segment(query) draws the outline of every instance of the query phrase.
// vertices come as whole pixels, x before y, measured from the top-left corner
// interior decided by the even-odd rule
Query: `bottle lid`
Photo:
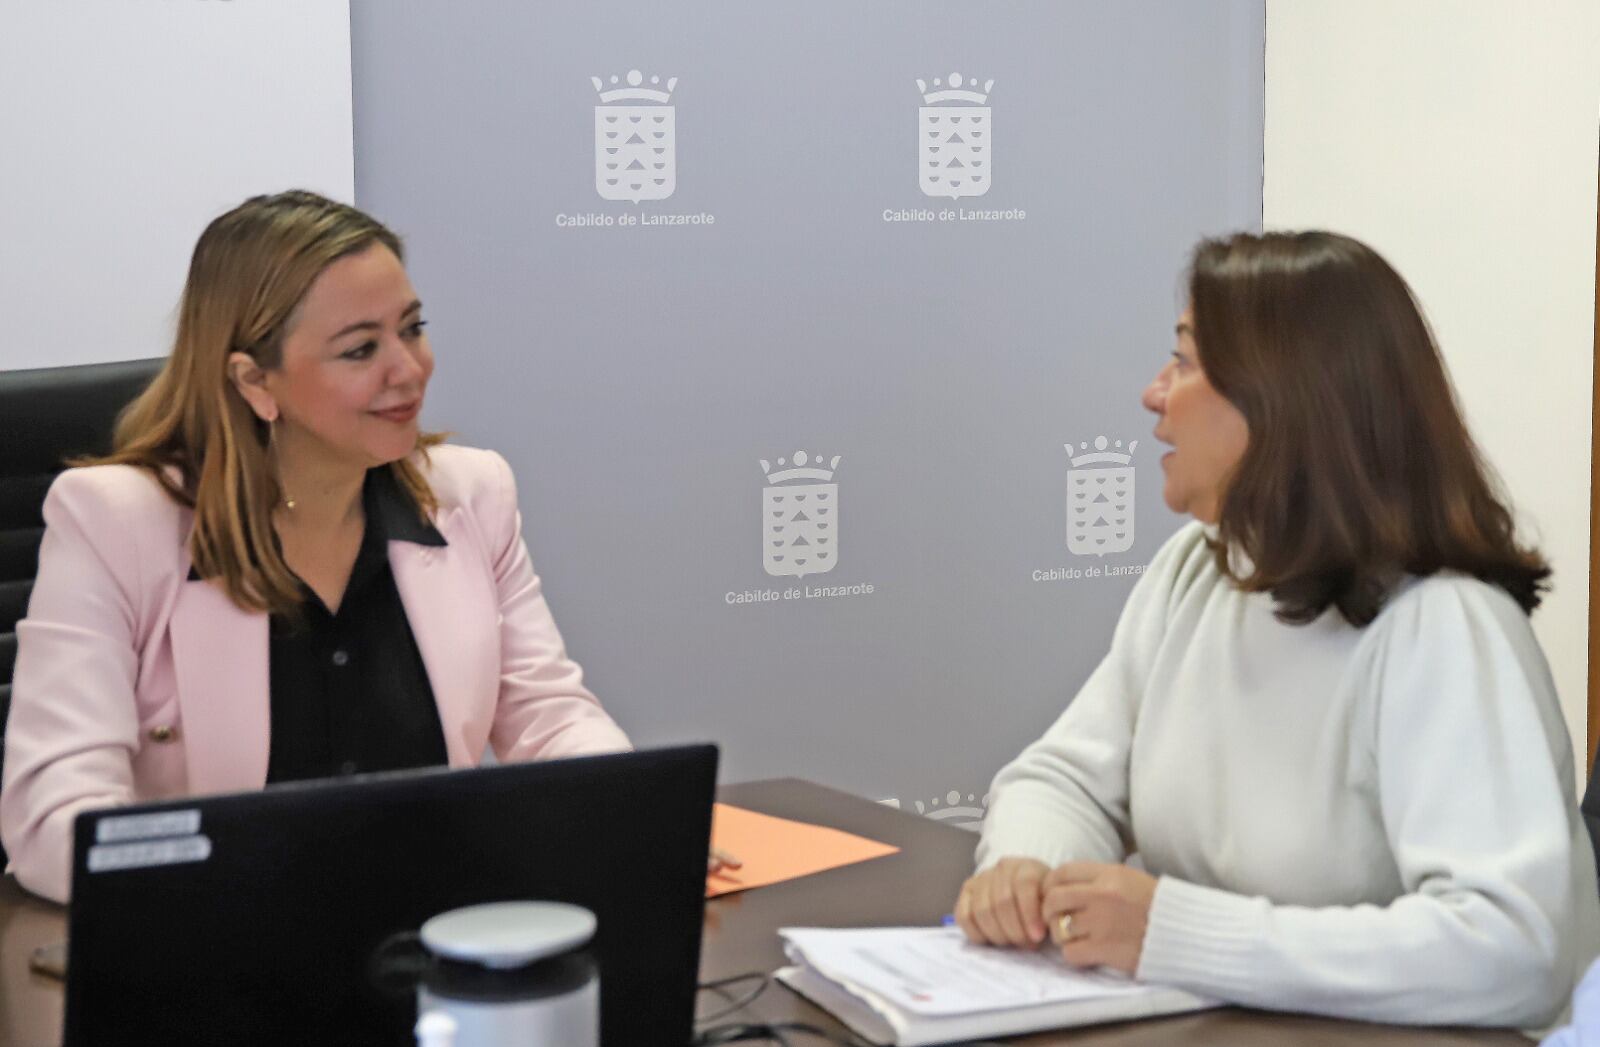
[[[429,919],[421,926],[420,937],[425,947],[436,956],[500,970],[513,969],[581,947],[592,939],[597,920],[589,910],[568,903],[523,901],[482,904],[449,911]]]

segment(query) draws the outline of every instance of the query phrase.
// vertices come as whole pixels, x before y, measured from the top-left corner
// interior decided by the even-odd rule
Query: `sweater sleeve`
[[[1547,667],[1525,617],[1507,595],[1472,579],[1434,577],[1411,587],[1374,624],[1368,671],[1370,771],[1385,834],[1405,893],[1386,903],[1313,908],[1287,905],[1162,877],[1152,906],[1138,976],[1242,1004],[1396,1023],[1537,1026],[1558,1014],[1600,928],[1594,866],[1573,797],[1571,749]],[[1317,846],[1318,813],[1306,811],[1306,846]]]
[[[1133,849],[1129,815],[1128,761],[1142,690],[1163,635],[1170,607],[1201,560],[1210,556],[1201,526],[1192,524],[1167,541],[1132,590],[1117,624],[1109,651],[1053,726],[996,775],[977,853],[979,872],[1006,857],[1032,857],[1052,867],[1069,860],[1120,861]]]

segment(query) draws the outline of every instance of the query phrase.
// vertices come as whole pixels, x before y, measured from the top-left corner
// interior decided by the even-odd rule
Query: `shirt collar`
[[[424,516],[413,497],[399,483],[391,467],[383,466],[368,471],[363,490],[363,497],[368,530],[378,529],[375,536],[387,540],[399,540],[427,546],[447,546],[447,540]]]
[[[425,519],[416,502],[398,483],[391,468],[382,466],[368,471],[363,486],[363,504],[366,517],[366,532],[362,542],[382,543],[391,540],[399,540],[427,546],[447,546],[447,541],[435,527]],[[198,570],[192,564],[186,580],[193,581],[202,580]]]

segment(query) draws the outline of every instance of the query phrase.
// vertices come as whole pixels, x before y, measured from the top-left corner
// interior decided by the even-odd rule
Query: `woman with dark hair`
[[[1049,937],[1070,964],[1102,965],[1239,1004],[1388,1022],[1528,1026],[1553,1020],[1600,941],[1600,906],[1593,855],[1575,802],[1572,751],[1551,678],[1528,622],[1550,572],[1540,555],[1517,541],[1513,522],[1465,428],[1432,336],[1404,280],[1371,249],[1345,236],[1313,232],[1231,236],[1196,248],[1174,354],[1142,397],[1158,418],[1167,505],[1196,518],[1163,546],[1129,597],[1107,655],[1057,722],[996,777],[974,874],[957,897],[956,919],[974,942],[1033,948]]]

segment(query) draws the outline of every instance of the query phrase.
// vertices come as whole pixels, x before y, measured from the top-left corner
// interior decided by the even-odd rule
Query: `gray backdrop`
[[[798,774],[965,824],[974,820],[993,771],[1057,716],[1104,650],[1135,571],[1180,522],[1162,506],[1160,465],[1138,394],[1170,350],[1185,254],[1199,235],[1261,225],[1263,18],[1262,2],[971,3],[835,0],[785,5],[745,1],[549,3],[353,0],[357,201],[402,232],[439,361],[424,422],[505,454],[518,474],[527,539],[568,642],[606,704],[640,744],[709,737],[723,742],[725,780]],[[981,196],[928,196],[958,180]]]

